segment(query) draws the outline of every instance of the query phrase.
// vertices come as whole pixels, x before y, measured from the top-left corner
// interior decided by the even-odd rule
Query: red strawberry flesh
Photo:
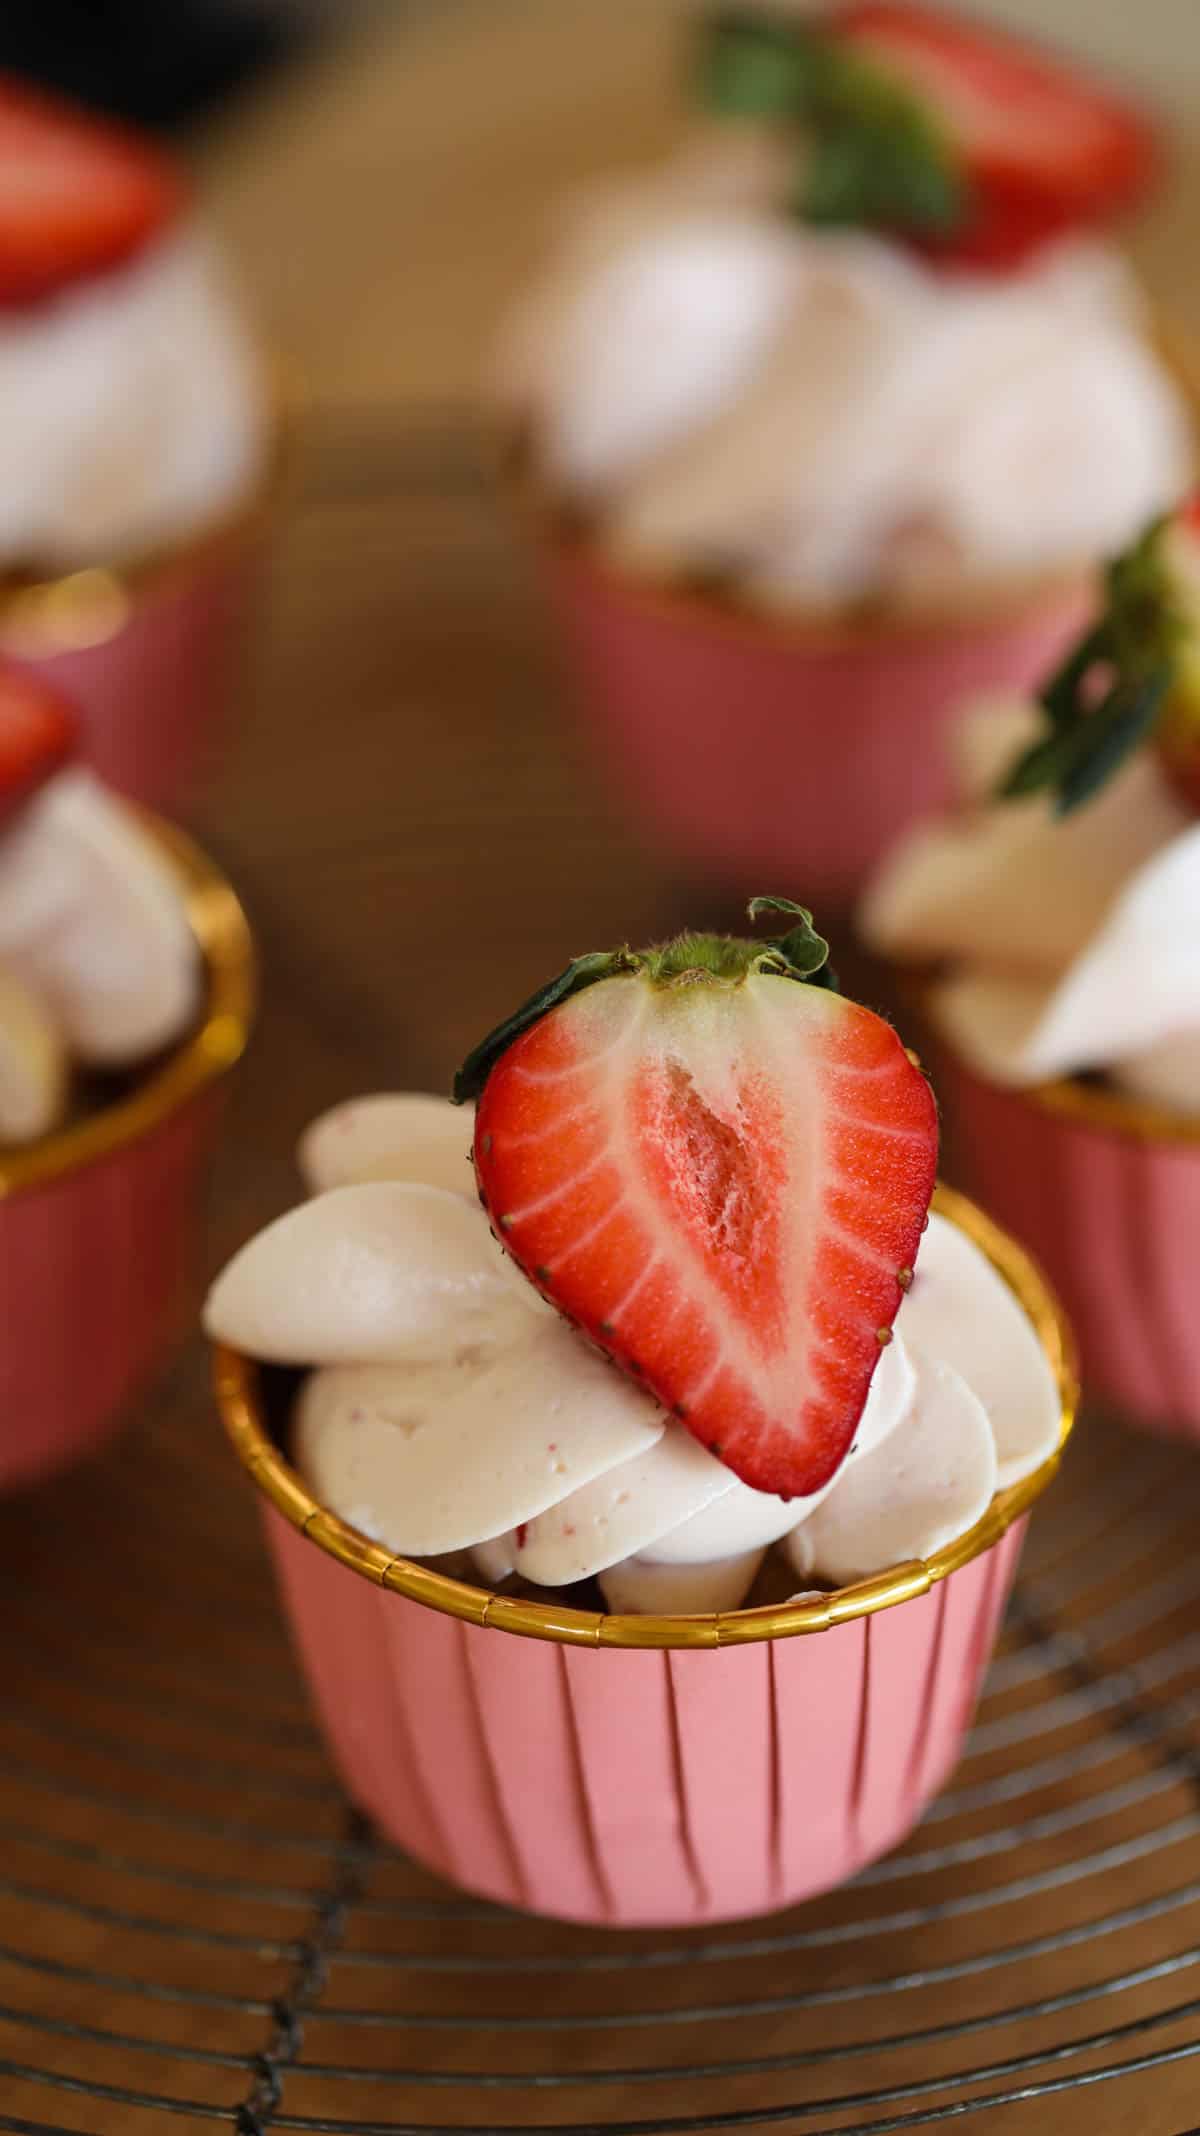
[[[75,715],[67,701],[48,685],[16,668],[0,667],[0,826],[74,756],[77,736]]]
[[[1143,113],[1116,93],[1048,53],[1025,46],[1001,32],[898,0],[852,0],[833,17],[839,35],[905,81],[947,129],[973,188],[974,212],[964,230],[938,248],[962,264],[1013,265],[1049,239],[1078,226],[1104,222],[1132,206],[1144,195],[1160,166],[1157,133]]]
[[[660,983],[641,975],[613,977],[565,1001],[516,1038],[491,1070],[478,1106],[475,1149],[480,1190],[502,1242],[538,1287],[750,1486],[789,1498],[810,1494],[833,1475],[849,1449],[923,1229],[936,1173],[937,1121],[930,1087],[887,1023],[823,988],[755,971],[735,981],[704,974]]]
[[[147,140],[0,73],[0,306],[25,306],[44,301],[67,287],[112,269],[131,258],[175,217],[184,196],[184,183],[169,159]]]

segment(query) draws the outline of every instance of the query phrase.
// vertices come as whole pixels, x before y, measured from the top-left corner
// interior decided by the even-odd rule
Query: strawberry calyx
[[[478,1099],[495,1064],[521,1034],[566,1000],[599,982],[620,976],[641,975],[656,986],[688,985],[704,979],[738,983],[753,972],[783,977],[838,991],[838,981],[828,962],[829,943],[815,931],[811,911],[786,899],[762,896],[751,899],[746,910],[752,922],[771,912],[791,918],[796,924],[785,934],[762,941],[688,931],[662,944],[636,952],[626,946],[613,951],[586,953],[576,958],[483,1039],[466,1057],[454,1080],[452,1098],[457,1105]]]
[[[714,14],[702,33],[699,72],[703,101],[721,117],[762,119],[801,130],[797,177],[789,208],[800,220],[820,225],[877,227],[914,239],[951,241],[970,216],[968,181],[934,107],[908,89],[892,72],[845,44],[827,25],[739,8]]]
[[[1055,813],[1063,817],[1093,798],[1143,742],[1185,730],[1193,749],[1200,738],[1200,535],[1194,499],[1177,514],[1157,518],[1130,549],[1107,566],[1101,614],[1043,688],[1039,701],[1047,729],[1014,761],[998,788],[999,799],[1016,799],[1043,792],[1054,795]]]
[[[1145,116],[1120,96],[1035,46],[910,0],[841,0],[816,17],[793,18],[752,6],[724,9],[710,18],[701,38],[699,77],[702,98],[717,115],[775,124],[797,136],[797,175],[788,208],[804,222],[880,229],[946,271],[1010,272],[1069,231],[1110,221],[1142,197],[1161,165],[1157,135]]]

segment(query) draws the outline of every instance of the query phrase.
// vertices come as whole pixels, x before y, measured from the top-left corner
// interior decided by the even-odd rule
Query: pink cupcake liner
[[[7,617],[0,610],[0,655],[47,678],[74,701],[82,720],[84,757],[109,784],[144,805],[169,810],[183,802],[212,768],[225,736],[230,687],[256,589],[261,557],[259,540],[247,529],[206,546],[184,562],[146,573],[128,584],[87,573],[38,592],[64,598],[65,608],[28,609],[29,596]],[[86,641],[62,644],[62,635]]]
[[[697,1651],[598,1649],[504,1636],[380,1589],[323,1553],[270,1505],[265,1525],[293,1632],[332,1755],[346,1789],[391,1841],[453,1884],[510,1907],[603,1926],[689,1925],[782,1909],[836,1885],[904,1838],[957,1763],[1015,1571],[1025,1523],[918,1598],[812,1635]]]
[[[620,1616],[481,1590],[394,1555],[321,1507],[271,1435],[258,1367],[228,1347],[215,1352],[216,1398],[234,1451],[262,1495],[265,1530],[295,1642],[333,1758],[348,1792],[396,1844],[456,1885],[516,1908],[601,1925],[686,1925],[772,1912],[838,1884],[905,1837],[958,1759],[1016,1567],[1027,1513],[1054,1475],[1073,1421],[1076,1387],[1071,1337],[1056,1302],[1023,1252],[963,1197],[939,1186],[934,1205],[980,1247],[1013,1291],[1043,1347],[1063,1404],[1059,1446],[1034,1474],[998,1492],[978,1525],[927,1561],[897,1565],[830,1595],[803,1595],[778,1605],[693,1616]]]
[[[586,546],[552,540],[542,546],[548,590],[585,718],[621,800],[655,844],[746,891],[760,886],[843,903],[853,897],[880,856],[913,819],[942,809],[951,799],[946,736],[965,699],[986,688],[1028,689],[1055,666],[1088,617],[1095,595],[1081,580],[1061,583],[1004,614],[947,624],[811,624],[753,617],[704,598],[654,587],[622,575]]]
[[[217,1127],[217,1095],[204,1091],[158,1129],[125,1149],[45,1186],[0,1202],[0,1287],[5,1303],[3,1338],[0,1342],[0,1492],[38,1480],[98,1447],[115,1429],[129,1401],[167,1358],[184,1325],[190,1293],[194,1208],[200,1181]]]
[[[254,959],[246,921],[232,889],[189,841],[161,824],[149,828],[179,880],[208,976],[207,1008],[199,1028],[122,1098],[35,1143],[0,1153],[0,1492],[34,1482],[96,1448],[117,1426],[130,1399],[167,1358],[187,1316],[198,1200],[221,1109],[225,1079],[246,1045],[253,1012]]]
[[[939,1059],[938,1087],[966,1182],[1000,1222],[1017,1232],[1058,1289],[1077,1333],[1086,1390],[1149,1429],[1200,1440],[1200,1329],[1194,1266],[1200,1237],[1200,1140],[1147,1106],[1079,1084],[1053,1085],[1045,1092],[1014,1091],[989,1084],[944,1050]]]

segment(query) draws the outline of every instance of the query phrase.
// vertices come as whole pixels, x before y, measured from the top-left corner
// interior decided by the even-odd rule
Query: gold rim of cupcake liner
[[[139,811],[142,827],[172,871],[184,895],[189,922],[207,972],[207,1002],[201,1026],[124,1097],[28,1145],[0,1152],[0,1203],[18,1193],[42,1187],[109,1156],[153,1131],[199,1092],[228,1072],[243,1054],[248,1041],[256,1000],[255,957],[247,918],[232,886],[191,840],[174,827]]]
[[[918,1597],[992,1547],[1026,1513],[1054,1477],[1073,1425],[1079,1393],[1074,1341],[1064,1314],[1039,1269],[1025,1252],[964,1195],[939,1184],[932,1205],[975,1242],[1012,1291],[1037,1334],[1056,1381],[1062,1403],[1058,1447],[1030,1476],[997,1492],[979,1523],[928,1560],[911,1561],[831,1593],[759,1608],[694,1615],[612,1615],[491,1593],[390,1553],[323,1508],[271,1439],[263,1418],[258,1365],[225,1345],[214,1347],[214,1385],[222,1421],[238,1458],[263,1496],[304,1537],[357,1574],[436,1611],[479,1626],[556,1643],[613,1649],[710,1649],[820,1632]]]
[[[940,1031],[933,1002],[938,983],[931,975],[900,971],[905,997],[927,1033],[934,1058],[948,1063],[946,1072],[934,1078],[937,1089],[945,1096],[949,1069],[955,1069],[988,1091],[1098,1133],[1156,1145],[1189,1147],[1200,1144],[1200,1112],[1188,1115],[1108,1085],[1067,1076],[1029,1085],[1004,1084],[974,1065]]]
[[[1025,1098],[1041,1110],[1095,1130],[1127,1139],[1161,1145],[1200,1146],[1200,1113],[1184,1115],[1166,1107],[1107,1086],[1095,1085],[1071,1077],[1025,1088],[989,1083],[989,1087],[1000,1089],[1017,1098]],[[970,1073],[984,1083],[990,1080],[966,1064]]]
[[[263,469],[250,495],[190,535],[164,544],[150,552],[112,565],[94,564],[47,575],[0,572],[0,655],[41,660],[64,653],[89,650],[111,642],[126,626],[142,596],[158,594],[174,581],[253,542],[269,522],[287,478],[299,396],[295,384],[280,373],[273,395]]]

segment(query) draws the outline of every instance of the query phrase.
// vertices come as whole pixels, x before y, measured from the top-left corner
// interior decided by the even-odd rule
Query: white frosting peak
[[[890,1440],[848,1469],[840,1486],[788,1539],[788,1556],[805,1579],[817,1575],[845,1585],[908,1558],[928,1558],[976,1524],[986,1510],[997,1485],[996,1447],[984,1406],[964,1379],[943,1359],[929,1359],[913,1351],[917,1375],[915,1399],[899,1445]]]
[[[978,804],[946,819],[919,826],[900,842],[867,891],[859,919],[871,946],[900,959],[953,964],[930,996],[939,1028],[973,1067],[998,1083],[1028,1085],[1087,1070],[1106,1069],[1133,1091],[1191,1113],[1200,1108],[1200,828],[1171,791],[1152,751],[1141,750],[1091,801],[1060,819],[1048,798]],[[969,778],[988,773],[987,706],[966,715],[964,756]],[[1000,722],[1007,751],[990,769],[992,779],[1039,725],[1031,705],[1019,736],[1011,718]]]
[[[996,1482],[1031,1472],[1056,1444],[1060,1407],[1047,1363],[1021,1309],[982,1255],[951,1225],[934,1215],[891,1343],[882,1351],[853,1449],[831,1482],[810,1498],[788,1502],[750,1489],[543,1305],[495,1244],[477,1202],[443,1188],[379,1178],[410,1162],[419,1174],[439,1170],[451,1119],[459,1148],[463,1119],[431,1100],[375,1099],[322,1121],[303,1144],[310,1175],[327,1176],[327,1153],[344,1154],[352,1171],[365,1152],[374,1182],[333,1186],[271,1226],[236,1257],[211,1291],[205,1318],[209,1333],[263,1359],[315,1367],[295,1407],[295,1460],[324,1504],[399,1555],[433,1555],[495,1583],[515,1571],[534,1583],[558,1588],[601,1574],[611,1608],[729,1608],[743,1597],[769,1544],[812,1531],[804,1563],[817,1576],[839,1580],[848,1555],[871,1558],[870,1571],[936,1547],[938,1538],[973,1524]],[[853,1519],[814,1525],[852,1491]]]
[[[1035,706],[985,699],[966,711],[956,753],[967,774],[963,810],[913,827],[884,859],[864,897],[859,916],[864,937],[879,952],[914,962],[961,958],[1011,973],[1055,974],[1088,945],[1122,884],[1190,821],[1149,754],[1140,751],[1088,806],[1060,819],[1047,795],[994,804],[981,798],[1042,726]]]
[[[335,1187],[389,1179],[437,1187],[477,1199],[472,1156],[474,1106],[451,1107],[441,1098],[413,1093],[371,1095],[339,1104],[310,1125],[303,1135],[298,1154],[301,1173],[310,1192],[319,1194]]]
[[[902,1311],[903,1338],[914,1351],[952,1366],[982,1404],[995,1442],[998,1486],[1006,1487],[1031,1473],[1055,1446],[1060,1420],[1060,1401],[1035,1330],[1007,1284],[963,1232],[936,1211],[930,1211],[929,1228]]]
[[[198,532],[247,498],[263,471],[268,421],[264,381],[217,254],[204,233],[193,226],[169,235],[126,266],[34,309],[0,314],[0,568],[70,569],[138,556]]]
[[[732,1611],[743,1602],[757,1575],[766,1552],[757,1550],[706,1563],[666,1563],[633,1556],[597,1575],[608,1609],[615,1614],[690,1614]]]
[[[642,1460],[664,1435],[665,1416],[556,1319],[532,1321],[526,1338],[480,1356],[461,1349],[421,1365],[335,1368],[316,1372],[307,1381],[296,1409],[296,1454],[299,1465],[327,1502],[360,1518],[365,1531],[402,1554],[440,1553],[466,1547],[523,1522],[533,1522],[560,1498],[620,1465]]]
[[[476,1361],[525,1335],[532,1339],[534,1320],[545,1311],[491,1237],[482,1212],[457,1195],[432,1186],[387,1181],[337,1187],[279,1218],[237,1254],[212,1289],[205,1319],[211,1333],[262,1359],[291,1364],[414,1363],[456,1357]]]
[[[0,1048],[5,1060],[0,1101],[0,1141],[27,1141],[55,1125],[65,1107],[67,1061],[110,1070],[134,1065],[180,1038],[199,1011],[201,984],[200,963],[179,883],[132,813],[87,771],[71,769],[51,780],[0,834]]]

